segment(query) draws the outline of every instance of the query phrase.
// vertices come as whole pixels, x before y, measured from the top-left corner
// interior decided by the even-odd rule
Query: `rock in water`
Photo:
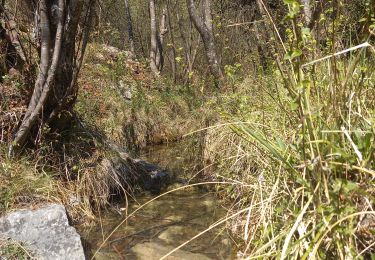
[[[75,228],[69,225],[68,220],[64,206],[55,204],[53,204],[38,209],[34,211],[25,209],[10,213],[2,218],[0,218],[0,237],[9,238],[26,244],[35,254],[38,259],[49,260],[64,260],[62,259],[76,260],[85,259],[84,251],[79,234],[76,232]]]
[[[166,254],[172,251],[175,248],[172,246],[164,246],[160,244],[151,242],[147,242],[142,244],[138,244],[132,248],[132,252],[134,253],[137,260],[158,260]],[[167,258],[165,259],[172,260],[210,260],[212,259],[202,254],[197,253],[193,253],[179,249]]]

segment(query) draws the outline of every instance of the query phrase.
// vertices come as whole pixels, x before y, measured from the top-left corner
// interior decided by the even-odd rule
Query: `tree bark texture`
[[[168,24],[169,36],[171,43],[171,60],[172,74],[173,82],[176,83],[177,81],[177,69],[176,56],[177,58],[174,33],[172,28],[171,15],[171,9],[170,0],[167,0],[167,12]]]
[[[14,18],[5,10],[4,3],[0,3],[0,43],[1,53],[5,56],[2,56],[4,61],[4,66],[2,69],[6,70],[5,73],[12,68],[18,69],[22,68],[24,64],[29,62],[25,54],[24,47],[21,43],[17,29],[17,26]]]
[[[157,37],[157,46],[156,65],[157,67],[159,72],[161,72],[164,66],[164,51],[163,47],[164,43],[164,37],[168,30],[166,26],[167,15],[167,11],[166,7],[164,7],[162,13],[162,15],[160,21],[159,30],[159,34]]]
[[[155,2],[154,0],[150,0],[149,4],[150,20],[150,34],[151,38],[150,53],[150,66],[151,70],[154,74],[154,75],[158,76],[160,73],[157,66],[156,62],[157,50],[157,26],[156,21],[155,6]]]
[[[155,76],[159,76],[163,68],[164,64],[164,58],[163,49],[164,37],[168,30],[166,26],[167,16],[167,11],[166,7],[163,8],[162,15],[160,20],[159,29],[159,34],[158,29],[156,17],[156,11],[155,0],[150,0],[149,4],[150,20],[150,34],[151,38],[150,55],[150,66],[151,70]]]
[[[204,10],[204,20],[199,16],[198,11],[194,3],[194,0],[186,0],[188,9],[189,15],[194,25],[198,31],[201,36],[204,46],[206,55],[210,68],[211,73],[217,82],[221,81],[223,77],[223,74],[220,66],[215,48],[215,43],[212,25],[211,8],[211,4],[210,0],[204,0],[203,6]]]
[[[133,56],[135,56],[135,51],[134,36],[133,25],[131,13],[130,7],[128,1],[129,0],[124,0],[125,10],[127,23],[128,33],[128,39],[130,50]]]
[[[44,0],[40,0],[38,10],[35,10],[35,15],[39,15],[38,29],[40,32],[40,54],[39,71],[28,107],[10,148],[11,153],[14,147],[21,149],[29,137],[35,124],[39,121],[40,127],[47,122],[52,122],[49,127],[57,129],[61,129],[66,122],[62,123],[64,117],[60,115],[63,110],[71,110],[76,98],[76,74],[78,73],[81,62],[76,58],[76,39],[78,28],[84,8],[90,11],[94,3],[93,0],[81,1],[72,1],[58,0],[52,1]],[[90,16],[89,11],[84,14]],[[61,124],[54,124],[57,122]]]
[[[306,25],[309,25],[312,19],[312,12],[310,0],[301,0],[302,4],[303,4],[304,16]]]

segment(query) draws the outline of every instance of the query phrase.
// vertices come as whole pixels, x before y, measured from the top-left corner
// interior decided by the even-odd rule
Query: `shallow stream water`
[[[164,196],[152,202],[140,210],[118,229],[96,256],[96,259],[141,259],[148,260],[159,259],[175,248],[209,227],[218,220],[225,217],[226,212],[219,204],[213,194],[198,188],[188,188]],[[219,227],[207,232],[175,252],[165,259],[231,259],[232,253],[231,241],[224,227]],[[180,180],[187,180],[194,176],[191,165],[193,156],[186,149],[184,143],[170,145],[154,146],[142,154],[141,158],[158,165],[169,170]],[[102,224],[94,227],[83,235],[84,239],[90,244],[93,252],[99,247],[105,237],[123,220],[125,213],[109,213],[102,216]],[[155,196],[147,193],[136,196],[136,202],[131,202],[128,211],[130,213]]]

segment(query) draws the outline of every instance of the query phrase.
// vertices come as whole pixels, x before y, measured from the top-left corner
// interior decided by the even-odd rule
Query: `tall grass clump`
[[[41,203],[52,202],[57,202],[57,184],[49,172],[44,170],[39,171],[39,161],[32,161],[30,157],[17,160],[15,160],[0,156],[0,216],[9,210],[27,205],[34,206]],[[7,147],[4,145],[0,145],[0,152],[5,155]]]
[[[78,129],[67,132],[68,138],[64,134],[58,139],[49,139],[50,143],[43,142],[39,148],[34,150],[28,149],[29,155],[10,158],[0,155],[0,216],[15,209],[27,207],[36,208],[47,203],[55,203],[64,204],[72,221],[76,223],[90,222],[95,220],[99,211],[109,207],[111,198],[125,194],[125,190],[130,193],[137,188],[135,184],[131,187],[126,182],[133,182],[135,178],[129,170],[122,174],[114,170],[114,162],[127,169],[128,163],[122,159],[114,152],[107,151],[104,147],[94,146],[92,137],[85,136],[88,130],[80,129],[86,133],[78,133]],[[7,147],[0,144],[0,154],[5,154]]]
[[[216,178],[229,179],[242,183],[238,187],[225,190],[234,203],[233,210],[250,207],[247,213],[229,225],[242,241],[242,256],[247,258],[338,259],[363,259],[375,254],[375,213],[374,208],[375,182],[375,128],[374,47],[369,36],[363,37],[363,41],[356,45],[342,49],[334,42],[337,37],[333,29],[330,47],[322,50],[314,39],[313,33],[298,22],[298,12],[301,8],[297,0],[285,1],[289,10],[286,20],[291,29],[287,29],[287,42],[278,43],[287,53],[278,53],[275,64],[277,69],[257,79],[250,77],[238,87],[238,93],[224,99],[219,112],[228,127],[212,128],[206,136],[205,163],[213,166]],[[374,26],[368,26],[371,36]],[[279,37],[276,30],[275,38]],[[335,26],[334,20],[330,26]]]

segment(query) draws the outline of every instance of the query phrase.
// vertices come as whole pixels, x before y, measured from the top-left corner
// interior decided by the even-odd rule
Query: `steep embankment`
[[[81,89],[76,107],[76,111],[84,121],[102,132],[109,139],[128,148],[136,148],[143,147],[149,144],[156,144],[178,140],[196,125],[197,118],[194,114],[194,110],[201,102],[192,88],[180,86],[175,86],[164,79],[154,79],[145,66],[140,62],[129,59],[127,52],[122,52],[115,48],[104,45],[93,44],[88,47],[86,60],[81,73],[80,81]]]

